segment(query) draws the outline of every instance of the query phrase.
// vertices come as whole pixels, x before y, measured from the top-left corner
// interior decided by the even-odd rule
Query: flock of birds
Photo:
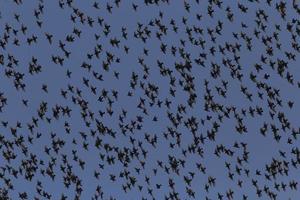
[[[216,0],[95,0],[91,1],[67,0],[10,0],[0,2],[0,71],[0,199],[67,200],[113,200],[117,199],[166,200],[202,199],[207,200],[244,200],[263,199],[278,200],[299,199],[300,163],[299,89],[300,85],[299,67],[300,37],[300,3],[295,0],[240,0],[236,1]]]

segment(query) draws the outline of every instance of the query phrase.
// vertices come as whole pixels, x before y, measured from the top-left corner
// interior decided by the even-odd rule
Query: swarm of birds
[[[71,0],[8,0],[0,2],[0,176],[0,200],[7,200],[72,200],[183,200],[187,199],[222,200],[251,200],[255,199],[270,200],[298,200],[300,196],[299,184],[300,178],[300,136],[299,109],[300,73],[299,69],[300,37],[300,3],[296,0],[240,0],[236,1],[214,0],[96,0],[89,1]]]

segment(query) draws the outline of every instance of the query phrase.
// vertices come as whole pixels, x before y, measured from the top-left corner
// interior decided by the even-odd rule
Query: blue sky
[[[28,157],[23,154],[21,148],[16,146],[12,149],[17,157],[9,163],[4,158],[2,153],[10,149],[1,144],[0,167],[9,166],[17,170],[21,167],[22,160],[29,160],[32,153],[46,165],[37,164],[37,170],[31,181],[26,180],[20,173],[17,178],[5,171],[4,177],[10,179],[15,189],[7,191],[10,199],[18,199],[21,192],[27,192],[29,200],[35,197],[43,198],[36,193],[37,180],[42,182],[43,190],[51,194],[53,199],[59,199],[63,193],[70,199],[75,199],[75,185],[71,184],[70,188],[64,187],[63,180],[64,173],[59,168],[63,164],[62,155],[67,155],[69,164],[73,166],[72,171],[81,181],[83,191],[79,199],[92,199],[98,185],[102,187],[103,199],[152,199],[147,190],[152,189],[154,199],[164,199],[171,191],[168,180],[173,179],[179,199],[191,199],[186,192],[186,186],[195,192],[195,199],[217,199],[219,192],[226,200],[226,194],[230,189],[234,191],[233,199],[241,199],[244,194],[250,199],[259,199],[251,180],[257,180],[259,190],[269,186],[271,192],[277,193],[277,199],[297,199],[300,195],[299,191],[289,189],[289,182],[300,180],[299,171],[291,165],[291,161],[297,159],[291,152],[300,145],[299,140],[292,137],[292,129],[299,130],[299,96],[297,84],[299,80],[299,53],[292,48],[292,35],[286,28],[287,24],[299,18],[290,1],[286,3],[286,16],[283,20],[276,8],[277,1],[272,1],[271,6],[264,2],[239,1],[248,8],[247,13],[242,13],[238,7],[238,1],[223,1],[221,8],[213,4],[214,15],[210,17],[207,11],[210,1],[170,1],[146,6],[142,1],[121,1],[119,8],[113,1],[99,1],[99,10],[93,7],[94,1],[77,1],[72,2],[72,8],[65,3],[62,10],[59,6],[59,1],[25,1],[18,5],[13,1],[0,1],[0,34],[3,42],[6,24],[12,27],[7,44],[0,52],[4,57],[4,62],[0,68],[0,91],[8,99],[0,114],[0,120],[8,123],[8,127],[0,126],[0,133],[8,141],[15,141],[9,129],[21,121],[23,127],[17,129],[17,137],[24,136],[24,144],[28,149]],[[187,150],[193,143],[193,136],[190,129],[186,128],[183,122],[176,128],[168,118],[168,112],[174,115],[181,115],[184,122],[194,116],[199,124],[196,132],[197,136],[206,136],[216,122],[220,125],[214,141],[206,139],[204,144],[197,146],[203,150],[203,156],[189,153],[185,158],[181,151]],[[239,134],[235,128],[237,122],[232,111],[221,123],[217,117],[223,113],[204,110],[206,90],[204,84],[205,80],[209,81],[208,86],[215,102],[229,108],[235,107],[238,114],[247,128],[247,133]],[[191,57],[192,69],[184,73],[193,76],[194,91],[197,96],[195,104],[191,108],[187,102],[189,95],[179,83],[185,78],[175,67],[175,63],[184,63],[184,59],[180,56],[180,48]],[[106,152],[103,146],[98,149],[94,145],[97,137],[105,144],[121,149],[138,150],[140,158],[132,157],[126,169],[118,159],[117,154],[114,150]],[[282,101],[282,106],[276,105],[274,120],[269,114],[268,100],[277,104],[275,99],[269,99],[266,90],[257,86],[249,77],[252,72],[259,80],[272,90],[280,90],[280,95],[277,100]],[[288,175],[278,175],[276,179],[265,180],[266,165],[270,165],[273,159],[289,162]],[[158,166],[157,161],[163,161],[163,165],[169,167],[169,156],[185,161],[185,167],[180,168],[180,175],[172,171],[168,174]],[[123,110],[128,111],[122,125],[129,127],[139,116],[143,116],[142,128],[123,134],[119,118]],[[146,96],[141,84],[148,88],[150,83],[159,87],[156,101],[163,101],[162,106],[149,106],[151,100]],[[24,74],[25,91],[15,89],[13,77],[7,77],[4,72],[10,69]],[[87,110],[94,113],[94,119],[87,117],[90,127],[83,120],[80,106],[72,103],[72,96],[88,102]],[[278,41],[281,45],[281,51],[276,46],[276,40],[272,38],[273,56],[266,55],[266,48],[261,37],[273,37],[274,32],[278,32]],[[107,99],[100,103],[98,99],[103,89],[108,90],[108,96],[114,101],[112,105],[113,115],[104,114],[102,118],[98,111],[106,111],[108,104]],[[138,181],[126,194],[122,188],[128,181],[118,175],[125,169]],[[241,82],[230,75],[230,68],[222,63],[223,59],[230,59],[243,75]],[[270,67],[269,60],[276,63],[281,59],[289,62],[283,77]],[[189,42],[187,30],[197,28],[203,29],[203,35],[192,32],[193,39],[206,41],[204,49]],[[71,108],[71,117],[61,115],[57,121],[52,115],[52,110],[56,105]],[[96,119],[115,132],[116,137],[97,132],[95,138],[91,134],[91,130],[97,130],[97,124]],[[138,32],[138,24],[151,31],[151,35],[144,44],[141,39],[135,38],[133,33]],[[45,169],[52,158],[57,160],[53,168],[56,175],[54,181],[48,176],[43,176],[39,171]],[[77,16],[74,24],[70,19],[76,9],[83,13],[85,19],[94,19],[93,27],[81,22]],[[224,47],[226,43],[232,45],[241,44],[240,51],[235,55],[227,50],[224,56],[219,51],[219,46]],[[268,16],[267,21],[261,20],[266,27],[265,32],[255,25],[256,13],[261,10]],[[170,143],[176,143],[176,137],[163,138],[169,127],[180,134],[181,146],[170,147]],[[170,77],[161,75],[157,61],[162,62],[165,68],[173,71],[171,76],[176,79],[175,86],[170,86]],[[52,118],[50,123],[38,117],[38,112],[41,102],[48,102],[45,117]],[[51,133],[56,133],[54,140],[64,140],[65,144],[56,154],[52,148]],[[284,132],[276,115],[281,112],[287,118],[291,128]],[[219,158],[214,154],[215,148],[221,145],[234,152],[233,157],[222,153]],[[157,20],[167,28],[167,35],[162,34],[160,41],[155,35],[160,32],[158,25],[150,26],[151,21]],[[30,74],[28,70],[33,56],[42,70],[37,74]],[[219,22],[223,22],[221,36],[213,31],[216,41],[212,42],[207,29],[215,30]],[[226,99],[218,94],[215,87],[222,87],[222,81],[227,81]],[[107,52],[114,55],[108,71],[103,70],[102,64],[107,61]],[[84,171],[73,158],[72,151],[77,151],[77,156],[86,163]],[[214,64],[220,65],[220,76],[216,78],[211,77],[211,71]],[[32,134],[27,128],[33,117],[40,119]],[[216,185],[210,187],[208,194],[204,189],[210,176],[216,178]],[[276,142],[273,137],[271,124],[279,128],[280,141]],[[155,148],[145,140],[145,134],[158,138]],[[87,54],[93,54],[97,45],[101,45],[102,49],[98,59],[94,54],[91,60],[87,58]],[[203,53],[207,54],[203,68],[194,62]],[[130,88],[130,81],[133,73],[138,75],[136,89]],[[138,61],[143,57],[145,65],[149,68],[149,74],[145,80],[143,67]],[[259,107],[263,108],[263,114],[251,116],[248,111]],[[196,173],[189,187],[184,181],[184,176],[190,177],[189,171]],[[253,95],[250,102],[240,90],[241,86],[247,87],[247,91]],[[52,56],[64,57],[64,62],[62,66],[51,61]],[[241,165],[237,164],[237,159],[242,159],[245,152],[249,152],[249,160]],[[67,59],[59,46],[59,41],[63,42],[67,51],[72,52]],[[251,38],[252,51],[248,50],[242,34]],[[269,124],[266,138],[259,133],[264,123]],[[141,98],[145,99],[145,105],[148,115],[138,108]],[[287,190],[275,191],[274,184],[287,184]],[[19,61],[9,69],[9,54]],[[43,5],[43,11],[37,20],[33,12],[39,9],[39,5]],[[297,22],[293,25],[293,32],[296,36],[295,43],[299,43],[299,35],[295,32],[298,27]],[[109,41],[116,38],[120,41],[120,47],[113,47]],[[37,35],[37,43],[27,45],[27,39]],[[180,104],[186,106],[186,113],[179,114],[177,109]],[[112,156],[116,158],[115,164],[109,165],[105,158]],[[201,173],[196,167],[200,162],[206,169],[206,174]],[[53,34],[53,43],[49,44],[44,33]],[[293,75],[294,84],[290,84],[286,78],[287,72]],[[91,71],[80,67],[83,61],[91,65]],[[99,81],[93,76],[93,72],[103,75],[103,81]],[[233,13],[233,21],[228,20],[226,7]],[[128,39],[122,38],[122,27],[126,27]],[[179,31],[175,32],[169,22],[173,19]],[[66,42],[67,35],[74,35],[75,42]],[[110,34],[104,36],[105,24],[110,26]],[[168,47],[166,55],[160,50],[162,43]],[[82,32],[80,38],[73,33],[74,27]],[[288,60],[286,53],[295,54],[295,60]],[[263,67],[259,73],[254,68],[257,62]],[[22,24],[28,28],[25,35],[20,31]],[[255,38],[254,29],[261,31],[260,38]],[[214,56],[208,52],[211,46],[217,50]],[[267,64],[261,63],[261,55],[267,56]],[[65,132],[65,123],[69,124],[71,130],[69,134]],[[172,46],[178,48],[175,57],[171,53]],[[43,151],[45,147],[51,147],[50,156]],[[61,97],[61,90],[67,90],[67,98]],[[94,170],[101,173],[99,180],[94,177]],[[119,92],[117,101],[112,95],[113,90]],[[169,92],[170,88],[177,90],[174,98]],[[44,84],[48,85],[48,94],[41,89]],[[169,109],[164,104],[166,99],[172,102]],[[4,180],[0,178],[0,186],[7,189]],[[20,47],[13,44],[14,38],[19,39]],[[82,90],[82,97],[76,95],[76,88]],[[116,182],[110,181],[110,174],[116,175]],[[292,109],[287,106],[288,101],[295,102]],[[148,152],[146,159],[142,157],[142,149]],[[230,172],[225,166],[225,162],[232,164]],[[28,100],[28,108],[22,104],[22,99]],[[37,27],[36,20],[42,21],[42,28]],[[89,86],[84,85],[83,78],[89,79]],[[280,156],[279,150],[286,152],[286,158]],[[235,174],[233,180],[228,178],[228,172]],[[112,6],[112,14],[107,11],[107,4]],[[240,179],[244,182],[241,188],[236,185]],[[74,86],[74,93],[68,90],[68,85]],[[97,94],[91,93],[91,87],[96,87]],[[268,199],[267,193],[262,192],[262,199]],[[190,5],[189,13],[185,8],[184,2]],[[98,18],[103,19],[103,26],[98,25]],[[235,63],[234,56],[240,56],[239,63]],[[71,78],[67,78],[66,71],[72,71]],[[145,183],[145,176],[150,177],[150,184]],[[89,144],[87,151],[82,146],[84,142]],[[130,137],[136,140],[135,145],[130,144]],[[242,116],[242,109],[248,110],[246,116]],[[138,5],[137,11],[133,11],[132,4]],[[263,100],[258,97],[257,92],[263,93]],[[19,23],[14,17],[15,14],[20,15]],[[129,54],[125,53],[124,46],[129,47]],[[88,134],[85,141],[80,132]],[[247,143],[247,148],[243,149],[240,143]],[[145,162],[145,169],[141,167],[140,161]],[[255,174],[256,170],[261,171],[261,177]],[[250,170],[249,178],[245,174],[245,170]],[[236,171],[236,167],[241,169],[241,176]],[[281,31],[276,30],[275,25],[280,25]],[[32,144],[26,138],[34,137]],[[287,144],[288,138],[292,138],[292,144]],[[149,51],[148,57],[144,53],[144,48]],[[114,75],[115,71],[119,73],[119,80]],[[237,33],[239,38],[235,39],[232,33]],[[160,189],[155,188],[157,183],[162,185]],[[143,186],[142,192],[138,190],[138,185]],[[140,140],[143,144],[142,148],[137,145]],[[241,23],[247,24],[247,28],[242,28]],[[181,40],[185,40],[185,46],[181,46]],[[157,175],[153,175],[153,169],[157,169]],[[265,74],[271,75],[268,79],[264,79]],[[197,20],[197,14],[202,16],[201,20]],[[183,17],[187,20],[185,25],[182,21]],[[12,30],[19,30],[16,36]],[[235,142],[239,144],[239,148],[234,147]],[[132,97],[127,96],[128,92],[132,92]],[[153,117],[157,117],[158,121],[152,121]],[[104,165],[104,169],[100,169],[99,164]],[[101,37],[96,41],[95,34]],[[35,137],[39,132],[42,137]],[[161,11],[164,17],[158,16]],[[106,156],[102,161],[101,154]],[[72,143],[74,138],[78,144]],[[203,118],[205,123],[201,124]]]

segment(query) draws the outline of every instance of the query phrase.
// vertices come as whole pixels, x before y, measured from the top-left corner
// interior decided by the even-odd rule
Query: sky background
[[[291,137],[291,130],[283,131],[277,117],[273,121],[269,114],[267,96],[262,100],[257,97],[258,88],[249,78],[249,74],[255,71],[254,64],[260,61],[260,55],[265,53],[265,46],[252,34],[256,25],[254,20],[257,10],[262,9],[268,16],[266,35],[271,36],[275,30],[274,24],[282,26],[279,35],[282,51],[277,50],[273,42],[274,55],[271,60],[286,59],[284,51],[296,53],[296,60],[288,62],[288,70],[293,76],[295,84],[291,85],[266,63],[262,67],[262,71],[257,75],[258,79],[279,90],[283,106],[277,106],[277,111],[284,113],[293,128],[299,130],[299,89],[296,84],[300,77],[299,70],[299,54],[291,46],[291,35],[286,29],[286,22],[300,18],[292,7],[292,2],[287,2],[286,20],[282,19],[275,8],[276,0],[269,6],[264,2],[239,1],[249,8],[247,14],[241,14],[236,1],[224,1],[221,9],[213,4],[214,14],[213,19],[207,15],[208,1],[187,1],[190,5],[190,13],[184,9],[184,1],[175,0],[168,4],[163,2],[147,6],[141,1],[122,1],[117,9],[113,1],[99,1],[99,9],[92,8],[94,1],[74,1],[72,5],[80,10],[95,21],[92,28],[86,23],[82,25],[77,17],[75,25],[70,19],[73,10],[66,5],[61,10],[58,1],[24,1],[19,6],[13,1],[0,0],[0,34],[3,39],[6,24],[19,31],[23,23],[28,28],[25,36],[20,32],[15,37],[11,31],[8,44],[0,52],[4,57],[5,62],[0,69],[0,90],[8,100],[0,115],[0,121],[8,121],[8,127],[0,127],[0,134],[8,140],[14,139],[10,132],[10,127],[15,127],[18,121],[22,123],[22,128],[18,129],[18,136],[23,135],[29,151],[47,164],[53,156],[58,159],[54,169],[56,177],[53,182],[49,176],[42,176],[38,170],[32,180],[28,181],[21,175],[17,178],[6,172],[5,177],[10,178],[15,190],[9,191],[9,198],[18,199],[19,192],[27,192],[30,200],[36,195],[36,184],[39,179],[42,183],[44,190],[52,194],[52,199],[59,199],[62,193],[73,199],[75,194],[73,185],[68,189],[63,186],[63,174],[60,170],[61,154],[66,154],[75,174],[81,178],[83,190],[80,199],[91,199],[95,192],[97,185],[101,186],[104,193],[104,199],[132,199],[151,198],[147,192],[147,188],[153,188],[155,199],[162,199],[171,191],[168,185],[169,178],[174,179],[175,187],[180,199],[190,199],[186,193],[186,185],[182,177],[192,171],[196,172],[191,188],[195,191],[196,199],[217,199],[218,192],[225,196],[230,187],[234,192],[234,199],[242,199],[243,194],[248,195],[248,199],[257,199],[256,190],[251,181],[253,179],[257,180],[261,190],[265,184],[275,193],[274,184],[284,182],[288,185],[290,180],[300,180],[299,170],[290,166],[289,176],[278,176],[276,180],[267,181],[264,175],[265,165],[270,164],[273,158],[280,159],[279,150],[287,152],[286,162],[296,158],[290,153],[293,148],[299,147],[299,140],[293,140],[293,144],[288,144],[287,140]],[[201,145],[205,157],[189,154],[185,159],[180,148],[169,149],[169,143],[177,141],[164,139],[163,134],[171,124],[166,111],[176,114],[178,104],[187,104],[188,95],[177,82],[182,77],[173,64],[184,60],[178,55],[172,56],[170,52],[171,45],[180,47],[180,39],[186,40],[185,50],[193,59],[198,58],[200,53],[207,52],[207,57],[204,68],[193,63],[190,74],[194,77],[195,90],[197,95],[196,103],[191,109],[188,105],[184,120],[194,115],[199,122],[209,114],[213,120],[205,122],[204,126],[199,123],[197,134],[206,135],[207,130],[211,129],[213,121],[217,121],[216,113],[204,111],[205,93],[204,79],[208,80],[215,101],[225,106],[234,106],[239,110],[259,106],[263,107],[264,115],[252,117],[248,114],[243,121],[249,132],[240,135],[235,129],[236,121],[231,113],[230,120],[224,117],[216,137],[216,141],[207,141]],[[109,181],[109,173],[117,176],[124,167],[117,159],[115,165],[109,165],[99,159],[99,154],[105,154],[105,150],[94,146],[95,139],[89,135],[90,128],[86,127],[80,113],[80,107],[72,103],[72,93],[68,92],[68,98],[64,99],[60,94],[60,89],[67,90],[68,84],[81,89],[83,98],[89,102],[89,109],[95,113],[95,117],[116,132],[116,138],[106,135],[99,136],[105,143],[122,148],[132,148],[129,136],[144,142],[143,146],[148,152],[145,169],[138,175],[135,171],[135,167],[141,167],[137,158],[133,159],[127,169],[137,178],[137,185],[144,186],[142,193],[135,187],[126,193],[121,189],[126,180],[118,178],[116,182]],[[231,77],[229,69],[222,64],[223,55],[218,52],[218,46],[226,43],[241,43],[240,64],[243,77],[242,85],[247,87],[249,92],[253,93],[253,102],[248,101],[240,91],[241,82]],[[32,145],[25,139],[31,135],[26,123],[32,123],[32,117],[38,118],[37,111],[42,100],[48,103],[47,117],[51,117],[54,105],[68,106],[72,109],[70,117],[62,116],[57,121],[53,118],[50,124],[40,119],[34,133],[41,132],[42,138],[35,138]],[[152,106],[147,105],[149,116],[145,116],[137,106],[141,97],[148,100],[140,86],[141,81],[159,86],[159,99],[163,100],[167,98],[172,101],[171,108]],[[160,42],[155,36],[158,27],[148,27],[152,32],[146,43],[133,37],[139,23],[147,25],[151,19],[159,18],[159,12],[163,13],[162,23],[168,27],[167,35],[163,36]],[[240,176],[236,174],[233,181],[228,178],[228,171],[225,167],[225,161],[230,163],[234,171],[237,157],[243,155],[243,150],[233,148],[234,142],[246,142],[249,153],[249,163],[244,163],[242,169],[250,169],[250,178],[246,177],[245,172]],[[118,119],[122,109],[126,109],[128,113],[125,123],[135,120],[137,115],[144,116],[143,128],[125,136],[121,132]],[[5,76],[9,54],[19,60],[18,66],[13,66],[14,70],[24,74],[25,91],[15,89],[13,79]],[[97,101],[102,88],[108,90],[110,97],[112,89],[119,92],[118,100],[113,104],[114,115],[110,116],[105,114],[103,118],[99,117],[98,110],[106,110],[107,104]],[[157,166],[157,159],[168,163],[168,154],[187,161],[179,176],[172,172],[167,174]],[[206,41],[206,49],[189,44],[182,17],[186,18],[188,27],[198,26],[203,29],[204,35],[200,37]],[[173,75],[177,78],[175,98],[169,95],[169,78],[161,76],[157,64],[157,60],[164,61],[164,65],[173,71]],[[50,132],[56,133],[58,137],[67,142],[57,155],[52,151],[50,156],[44,153],[44,145],[51,147]],[[282,137],[279,143],[274,140],[270,128],[265,138],[258,132],[264,122],[274,124],[280,129],[279,133]],[[18,157],[9,163],[0,154],[0,167],[8,165],[18,169],[22,159],[29,159],[22,154],[20,148],[15,147],[13,151]],[[67,50],[71,52],[70,59],[65,58],[63,66],[54,64],[51,59],[52,55],[64,56],[59,46],[59,40],[63,41]],[[193,140],[191,132],[182,124],[175,130],[181,133],[182,148],[187,148]],[[287,191],[276,191],[278,199],[299,199],[300,191],[292,190],[287,186]],[[219,20],[223,22],[222,36],[217,35],[216,43],[211,42],[206,28],[214,29]],[[245,41],[234,39],[232,32],[240,33],[242,31],[252,38],[252,52],[246,49]],[[102,63],[106,58],[106,52],[110,52],[120,59],[120,63],[113,62],[108,72],[103,70]],[[222,154],[220,158],[214,155],[215,146],[221,144],[235,151],[234,156],[230,157]],[[32,75],[28,73],[28,67],[33,55],[42,67],[42,73]],[[127,96],[130,86],[130,79],[133,72],[139,75],[137,87],[132,98]],[[215,86],[221,86],[221,80],[229,81],[226,99],[216,94]],[[84,61],[91,64],[91,70],[103,74],[103,81],[97,81],[89,71],[80,67]],[[215,80],[210,76],[211,62],[221,65],[221,77]],[[96,44],[101,44],[103,49],[99,59],[88,60],[87,53],[92,53]],[[142,79],[143,69],[138,62],[138,57],[143,57],[145,62],[150,69],[150,74],[147,80]],[[42,29],[37,26],[34,11],[40,4],[44,5],[44,11],[39,20],[43,22]],[[72,150],[77,150],[77,155],[86,162],[85,170],[81,170],[77,163],[72,160]],[[159,136],[156,148],[144,141],[144,133]],[[82,31],[80,39],[75,36],[75,42],[69,43],[65,41],[66,36],[73,33],[73,27]],[[106,38],[102,28],[97,22],[98,17],[103,18],[105,23],[110,25],[110,34]],[[88,133],[89,151],[83,149],[79,131]],[[204,187],[207,182],[208,176],[216,177],[216,186],[211,188],[207,194]],[[83,84],[82,77],[88,78],[91,85],[97,87],[97,95],[92,94],[90,89]],[[229,6],[234,14],[234,22],[227,20],[225,8]],[[109,42],[111,38],[121,39],[120,48],[112,47]],[[94,170],[99,170],[99,164],[105,164],[98,180],[93,177]],[[28,45],[26,40],[34,34],[38,37],[36,44]],[[197,171],[196,163],[202,163],[206,168],[206,175]],[[45,32],[53,34],[53,44],[50,46],[45,36]],[[160,50],[161,42],[167,44],[168,54],[163,54]],[[174,33],[170,24],[172,18],[178,27],[178,34]],[[71,133],[67,135],[63,126],[66,121],[70,124]],[[128,40],[122,39],[122,26],[127,28]],[[209,53],[209,48],[215,44],[217,52],[214,56]],[[145,183],[145,175],[152,177],[150,186]],[[288,108],[286,103],[291,100],[295,102],[292,109]],[[43,84],[48,85],[48,94],[41,90]],[[123,45],[130,47],[129,54],[124,53]],[[143,48],[149,49],[149,56],[143,56]],[[113,6],[111,14],[106,9],[107,3]],[[20,46],[12,45],[15,38],[20,40]],[[15,13],[20,15],[20,23],[13,18]],[[120,79],[114,78],[114,70],[120,73]],[[262,176],[255,176],[255,169],[261,170]],[[69,80],[66,76],[67,69],[73,73]],[[27,108],[22,103],[22,99],[29,99]],[[243,179],[243,187],[239,188],[236,182]],[[132,8],[132,2],[138,5],[137,13]],[[93,34],[100,34],[100,39],[96,42]],[[265,73],[270,75],[269,80],[262,80]],[[158,168],[157,176],[153,175],[152,168]],[[154,188],[157,183],[163,184],[160,190]],[[203,15],[201,21],[197,21],[196,14]],[[241,22],[248,24],[248,28],[241,28]],[[264,191],[261,199],[269,199]],[[91,121],[91,128],[96,129],[95,122]],[[0,180],[0,186],[5,188],[4,180]],[[157,122],[151,121],[154,116],[159,117]],[[79,145],[71,144],[74,137]],[[232,53],[226,53],[227,57],[233,59]],[[0,150],[3,151],[7,148],[1,144]],[[43,169],[47,166],[38,165],[38,169]],[[117,156],[113,151],[106,154]],[[299,44],[299,35],[296,40]]]

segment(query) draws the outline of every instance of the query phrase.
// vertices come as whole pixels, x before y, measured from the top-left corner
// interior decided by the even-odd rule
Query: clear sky
[[[67,1],[27,0],[0,0],[0,37],[6,48],[0,47],[0,53],[5,60],[0,65],[0,99],[7,98],[7,104],[1,104],[0,122],[0,134],[5,139],[0,142],[0,173],[4,175],[0,182],[2,190],[8,189],[5,179],[10,181],[15,188],[8,191],[8,198],[19,199],[19,193],[26,192],[29,199],[46,199],[37,192],[37,181],[42,183],[42,190],[52,195],[51,199],[60,199],[63,194],[74,200],[76,185],[72,183],[69,188],[65,188],[63,168],[68,166],[63,162],[62,155],[66,155],[73,174],[80,180],[83,190],[79,199],[87,200],[95,197],[97,185],[102,188],[104,200],[112,198],[124,200],[149,199],[165,199],[173,191],[169,186],[169,180],[173,179],[179,199],[192,199],[187,192],[187,187],[195,192],[195,199],[218,199],[218,192],[225,200],[229,190],[234,191],[233,199],[242,199],[244,194],[250,199],[270,199],[264,188],[277,195],[278,200],[300,199],[300,192],[290,188],[290,183],[300,180],[299,161],[294,168],[291,163],[298,158],[292,151],[300,147],[300,142],[292,136],[292,130],[299,131],[299,59],[299,53],[291,45],[299,43],[300,28],[299,17],[291,1],[286,1],[286,15],[284,20],[276,7],[281,2],[273,0],[269,6],[266,0],[224,1],[220,7],[203,0],[195,1],[170,0],[147,5],[142,1],[122,0],[118,7],[114,0],[86,1],[75,0],[68,6]],[[194,117],[198,124],[195,136],[207,138],[195,146],[203,151],[203,155],[187,152],[195,143],[191,129],[184,125]],[[192,84],[197,98],[192,107],[188,105],[189,94],[180,83],[189,75],[193,77]],[[266,180],[266,168],[275,160],[281,162],[280,171],[288,170],[288,175],[278,172],[275,179]],[[205,110],[206,96],[205,80],[215,103],[222,105],[225,112]],[[34,166],[32,181],[26,180],[23,162],[30,162],[35,155],[38,161]],[[170,157],[185,161],[184,167],[179,164],[179,175],[171,170],[168,174],[164,168],[170,168]],[[181,54],[189,54],[192,68],[181,73],[176,68],[176,64],[185,62]],[[79,104],[74,104],[71,97],[88,102],[87,115],[94,114],[83,119],[84,112]],[[69,117],[60,112],[58,120],[52,116],[56,106],[71,109]],[[124,170],[137,180],[134,186],[130,184],[125,193],[123,187],[131,180],[119,176]],[[28,155],[23,154],[21,146],[7,145],[21,137],[25,138],[23,144],[28,149]],[[118,158],[118,152],[124,152],[129,149],[128,166],[124,167]],[[18,73],[24,75],[20,83],[26,85],[24,91],[15,89],[14,81]],[[53,165],[54,181],[47,175],[42,175],[41,170],[46,170],[53,159],[57,159]],[[109,99],[99,100],[103,90],[107,91],[112,104],[113,115],[108,115]],[[214,142],[207,137],[215,121],[219,125]],[[115,136],[97,131],[97,121],[114,132]],[[158,93],[153,92],[155,105],[151,106],[151,99],[147,95],[152,85],[158,86]],[[241,134],[236,131],[239,116],[248,131]],[[39,118],[38,111],[42,102],[48,102],[44,118]],[[280,60],[288,63],[281,78],[277,70]],[[167,69],[172,71],[170,76],[162,76],[159,61]],[[174,126],[167,113],[182,119],[178,126]],[[71,152],[76,151],[77,158],[86,162],[82,170]],[[56,154],[53,148],[53,142],[65,141]],[[282,138],[277,142],[274,138],[272,126],[279,129],[277,133]],[[30,65],[41,67],[41,72],[29,73]],[[62,65],[53,63],[52,57],[65,58]],[[211,185],[205,190],[209,177],[216,178],[215,186]],[[9,151],[17,156],[9,162],[4,156]],[[108,63],[109,54],[113,55],[108,71],[103,68],[103,63]],[[256,80],[265,86],[260,88],[250,78],[250,74],[256,75]],[[264,113],[251,115],[249,110],[262,108]],[[217,157],[214,152],[222,144],[225,150]],[[136,87],[131,89],[132,75],[137,74]],[[240,81],[230,74],[235,71],[243,75]],[[21,125],[14,137],[10,128],[16,128],[18,121]],[[16,177],[10,173],[11,169],[24,171]],[[154,146],[144,138],[148,135],[150,139],[158,138]],[[265,137],[259,132],[265,123],[267,128]],[[279,89],[279,95],[271,99],[269,94]],[[231,110],[228,118],[223,114],[235,106],[236,114]],[[199,164],[207,169],[205,174],[196,168]],[[119,47],[110,45],[113,39],[119,40]],[[214,78],[212,74],[219,66],[220,75]],[[186,112],[177,112],[180,105],[186,106]],[[180,135],[181,146],[176,145],[176,134]],[[205,41],[204,48],[199,45],[195,45],[195,41]],[[146,114],[139,105],[144,98]],[[102,141],[102,146],[95,148],[97,138]],[[37,42],[27,43],[33,36],[37,36]],[[90,70],[81,67],[83,62],[91,66]],[[115,164],[109,164],[107,159],[115,157]],[[268,56],[267,47],[273,48],[273,54]],[[239,4],[247,7],[247,12],[242,12]],[[127,38],[123,38],[122,28],[126,28]],[[293,85],[287,80],[289,75],[293,75]],[[140,155],[130,157],[135,148]],[[226,97],[220,95],[217,90],[226,91]],[[237,162],[245,156],[249,156],[248,161]],[[80,38],[74,33],[74,29],[81,31]],[[273,112],[270,108],[270,101],[276,105]],[[52,44],[47,39],[46,34],[52,35]],[[223,63],[227,58],[233,69]],[[67,36],[75,38],[73,42],[66,41]],[[98,180],[93,176],[96,171],[100,173]],[[203,66],[197,64],[197,58],[204,62]],[[185,181],[185,177],[192,180],[190,186]],[[144,43],[137,35],[148,38]],[[113,91],[118,91],[118,98],[113,97]],[[262,190],[262,197],[257,196],[257,190]],[[172,55],[172,47],[177,49],[176,55]],[[145,77],[144,65],[150,73]],[[102,74],[102,82],[94,77]],[[289,124],[289,128],[283,129],[281,124]],[[49,156],[44,152],[45,148],[50,148]],[[248,99],[246,94],[252,94],[252,102]],[[111,175],[117,176],[115,182],[110,179]],[[166,44],[166,54],[160,50]],[[170,89],[176,90],[174,97],[170,93]],[[61,94],[62,90],[67,92],[65,99]],[[166,100],[171,102],[169,109],[165,104]],[[288,101],[294,102],[293,107],[289,108]],[[144,117],[142,122],[136,121],[139,116]],[[105,150],[105,144],[109,144],[111,150]],[[170,82],[171,77],[175,79],[174,87]],[[147,151],[147,158],[142,157],[143,151]],[[159,168],[158,161],[163,161],[163,167]],[[211,17],[208,13],[210,8],[214,11]],[[233,14],[233,22],[226,16]],[[247,47],[247,39],[251,46],[251,52]],[[255,64],[261,65],[261,69],[256,70]],[[33,118],[38,119],[37,125],[33,124]],[[82,147],[84,143],[89,145],[87,150]],[[47,84],[47,93],[41,88]],[[266,63],[262,62],[261,56],[266,57]],[[22,26],[28,28],[23,35]],[[70,133],[66,132],[66,123],[70,129]],[[27,127],[34,125],[32,133]],[[67,86],[75,87],[73,93]],[[246,87],[246,92],[242,93],[241,87]],[[28,100],[28,107],[21,101]],[[60,46],[60,40],[64,45],[64,51]],[[218,50],[224,47],[224,55]],[[230,169],[226,168],[225,162],[230,164]],[[134,145],[130,142],[130,138],[135,139]],[[236,45],[241,45],[240,50],[235,49]],[[83,79],[90,80],[86,86]],[[248,178],[244,171],[250,170]],[[242,143],[247,143],[246,148],[242,148]],[[99,53],[99,58],[95,54],[95,48]],[[161,108],[156,104],[162,100]],[[237,186],[239,181],[243,182],[241,187]],[[167,131],[174,130],[175,136]],[[68,58],[64,52],[71,52]],[[7,76],[11,69],[13,76]],[[127,110],[126,117],[121,110]],[[233,173],[233,180],[227,176]],[[108,25],[110,32],[105,35]],[[254,31],[260,32],[256,38]],[[216,48],[213,56],[211,48]],[[288,55],[296,55],[293,60]],[[96,87],[96,95],[91,91]],[[284,120],[279,116],[284,112]],[[76,16],[75,23],[70,19]],[[85,20],[82,24],[79,15]],[[95,137],[90,133],[96,130]],[[161,31],[167,27],[166,34]],[[13,44],[16,39],[20,45]],[[106,113],[101,117],[99,111]],[[66,74],[71,71],[70,79]],[[50,124],[45,117],[51,118]],[[234,57],[240,57],[237,63]],[[143,64],[139,63],[139,59],[143,59]],[[225,88],[222,82],[228,82]],[[57,135],[51,139],[51,133]],[[93,4],[98,2],[98,9]],[[111,6],[111,13],[106,9]],[[87,23],[92,20],[92,27]],[[291,25],[291,32],[286,28]],[[160,41],[156,34],[161,34]],[[274,69],[269,65],[274,62]],[[233,155],[226,155],[231,150]],[[285,152],[285,157],[278,152]],[[149,184],[144,180],[149,177]],[[286,191],[281,187],[286,184]],[[153,190],[152,197],[148,190]],[[123,49],[129,47],[128,53]],[[241,114],[244,108],[246,115]],[[7,26],[12,28],[7,32]],[[12,61],[17,59],[17,65]],[[269,115],[274,113],[274,119]],[[33,138],[31,144],[28,138]],[[145,161],[145,167],[140,166]],[[157,168],[157,174],[152,173]],[[252,185],[257,180],[257,186]],[[279,189],[274,188],[279,183]],[[143,186],[140,192],[138,186]],[[77,89],[82,91],[80,96]],[[206,58],[200,56],[205,53]],[[215,42],[211,38],[210,31]]]

